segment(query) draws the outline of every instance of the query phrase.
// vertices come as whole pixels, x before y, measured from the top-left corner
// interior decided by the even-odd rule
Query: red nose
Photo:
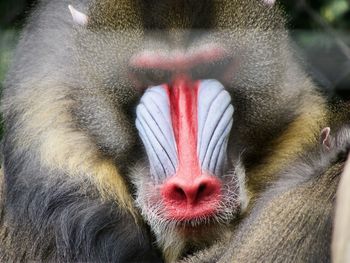
[[[214,214],[217,209],[218,204],[220,200],[221,184],[219,180],[215,177],[207,175],[202,175],[194,178],[186,178],[178,176],[175,176],[169,179],[164,185],[162,191],[163,199],[165,202],[168,214],[171,219],[181,220],[188,220],[200,217],[207,217]]]

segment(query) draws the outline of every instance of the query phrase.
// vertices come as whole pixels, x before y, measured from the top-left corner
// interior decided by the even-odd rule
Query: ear
[[[322,129],[320,136],[320,139],[322,144],[324,148],[328,151],[331,149],[332,144],[331,140],[330,131],[331,131],[329,127],[325,127],[327,128]]]
[[[263,3],[269,6],[273,6],[276,2],[276,0],[262,0]]]
[[[72,5],[68,5],[69,10],[72,16],[74,23],[81,26],[86,26],[88,22],[88,16],[85,14],[75,9]]]

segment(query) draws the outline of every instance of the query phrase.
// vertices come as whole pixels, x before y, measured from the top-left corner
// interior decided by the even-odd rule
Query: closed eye
[[[131,73],[134,78],[143,85],[146,86],[157,85],[170,82],[169,81],[171,76],[171,72],[168,70],[161,69],[157,68],[145,68],[131,67],[130,70]]]
[[[196,80],[199,79],[221,79],[225,74],[227,70],[233,63],[233,58],[231,57],[224,57],[224,58],[206,63],[199,64],[193,67],[190,71],[192,78]]]

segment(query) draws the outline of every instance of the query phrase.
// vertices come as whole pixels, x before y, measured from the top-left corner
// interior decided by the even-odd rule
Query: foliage
[[[2,81],[4,80],[6,72],[10,64],[11,59],[13,52],[13,46],[14,48],[16,41],[17,43],[17,37],[18,35],[16,30],[11,30],[9,29],[4,31],[0,30],[0,93],[2,89]],[[0,125],[0,138],[3,132],[2,128],[3,128],[1,124]],[[1,115],[0,117],[0,121],[2,124]]]

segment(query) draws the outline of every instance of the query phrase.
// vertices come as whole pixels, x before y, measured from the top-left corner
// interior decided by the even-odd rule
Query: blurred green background
[[[296,49],[309,73],[320,86],[331,96],[340,96],[346,99],[350,98],[350,9],[350,0],[281,0],[280,2],[283,6],[288,16],[288,26],[291,30],[291,35],[294,40]],[[35,4],[39,0],[0,0],[0,92],[3,80],[10,63],[14,48],[18,39],[19,32],[22,27],[26,17]]]

